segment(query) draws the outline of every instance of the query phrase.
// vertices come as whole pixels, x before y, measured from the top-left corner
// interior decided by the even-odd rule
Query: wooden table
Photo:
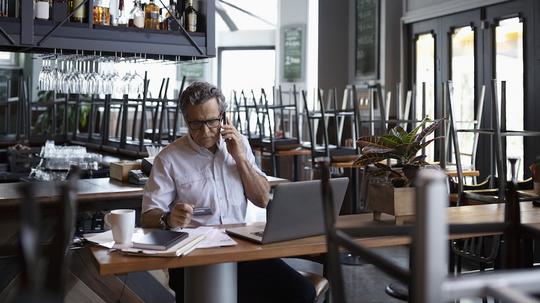
[[[297,256],[326,253],[325,236],[316,236],[300,239],[271,244],[261,245],[240,239],[234,239],[238,242],[237,246],[196,250],[187,256],[179,258],[161,258],[128,256],[121,253],[94,246],[89,247],[100,275],[108,275],[168,268],[186,267],[186,275],[197,275],[199,281],[207,281],[200,285],[185,290],[189,299],[194,292],[200,293],[201,289],[217,289],[222,280],[236,280],[236,262],[274,258]],[[489,204],[448,208],[448,223],[459,224],[491,223],[504,221],[504,204]],[[373,221],[371,214],[344,215],[338,218],[338,228],[350,228],[366,226],[388,226],[394,224],[391,216],[383,215],[382,221]],[[410,238],[403,236],[391,236],[387,237],[380,237],[360,238],[355,241],[370,248],[405,245],[410,243]],[[531,202],[521,202],[521,217],[522,223],[534,226],[540,226],[540,208],[532,206]],[[497,234],[493,233],[478,233],[456,234],[449,237],[454,239]],[[195,302],[207,302],[204,298]],[[216,278],[217,274],[220,278]]]
[[[103,199],[113,199],[136,198],[142,196],[142,187],[128,184],[107,178],[99,178],[95,179],[84,179],[78,181],[78,186],[77,197],[81,203]],[[36,182],[34,188],[36,201],[46,204],[58,201],[60,193],[56,182]],[[19,205],[21,197],[17,187],[22,183],[6,183],[0,185],[0,206],[5,207]]]
[[[97,178],[93,179],[83,179],[78,181],[77,197],[80,204],[84,206],[84,203],[108,200],[137,199],[139,204],[143,194],[143,186],[125,183],[109,178]],[[61,194],[56,182],[35,182],[35,197],[37,202],[45,204],[50,204],[58,201]],[[0,208],[19,206],[21,197],[17,187],[22,183],[8,183],[0,184]],[[282,183],[291,182],[287,179],[272,177],[267,177],[269,182],[272,187]]]
[[[98,269],[101,275],[117,274],[138,271],[143,271],[166,268],[184,267],[213,264],[225,262],[233,262],[305,255],[322,253],[326,252],[326,245],[324,235],[271,244],[262,245],[236,238],[238,246],[196,250],[187,256],[180,258],[160,258],[127,256],[118,252],[110,252],[106,249],[94,246],[90,248],[95,258]],[[504,204],[489,204],[487,205],[479,205],[455,207],[448,208],[448,222],[455,224],[465,224],[502,222],[504,218]],[[388,215],[382,215],[382,221],[373,221],[372,213],[342,216],[338,220],[338,227],[343,228],[369,226],[386,226],[394,224],[393,217]],[[378,237],[358,239],[359,243],[372,248],[410,244],[410,238],[401,236],[399,237]],[[540,224],[540,208],[532,206],[531,202],[521,202],[521,218],[523,224]],[[453,238],[461,238],[473,236],[487,235],[489,234],[464,234],[462,235],[453,235]]]

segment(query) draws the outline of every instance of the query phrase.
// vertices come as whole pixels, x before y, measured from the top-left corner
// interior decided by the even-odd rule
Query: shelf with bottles
[[[170,1],[166,13],[156,5],[154,1],[162,4],[160,0],[148,0],[146,15],[149,18],[144,19],[145,14],[140,0],[135,1],[134,8],[130,10],[130,15],[136,17],[131,21],[125,15],[126,8],[120,9],[126,0],[86,0],[53,0],[49,16],[41,15],[43,19],[35,18],[23,17],[0,17],[0,47],[6,50],[39,52],[54,49],[96,51],[114,53],[118,52],[147,54],[151,56],[186,57],[197,57],[202,58],[215,56],[214,2],[203,1],[203,12],[198,14],[197,21],[200,25],[197,32],[187,32],[178,26],[178,21],[188,20],[176,13],[176,21],[168,12],[176,12],[176,6]],[[103,10],[103,4],[110,5],[119,5],[119,12],[115,12],[111,15],[110,8]],[[21,16],[24,16],[23,9],[29,10],[29,6],[21,5]],[[82,13],[73,10],[78,6],[84,8]],[[57,15],[64,10],[65,15],[61,18]],[[59,8],[54,5],[63,2],[63,7]],[[94,11],[89,11],[88,7],[95,7]],[[68,14],[72,15],[70,19],[65,20]],[[30,5],[31,9],[35,10],[36,6]],[[134,26],[142,23],[142,28]],[[32,11],[32,15],[37,17],[36,12]],[[96,17],[94,13],[102,15]],[[103,22],[106,18],[110,22]]]

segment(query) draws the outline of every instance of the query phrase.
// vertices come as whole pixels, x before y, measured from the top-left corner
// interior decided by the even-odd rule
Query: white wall
[[[349,62],[349,50],[355,46],[349,42],[349,32],[353,30],[349,25],[349,13],[348,1],[341,1],[343,5],[338,5],[333,1],[327,1],[321,0],[319,3],[319,15],[318,29],[319,33],[318,46],[319,53],[318,64],[318,84],[320,88],[327,89],[336,88],[340,95],[349,81],[349,66],[351,66],[351,62]]]
[[[299,89],[308,89],[308,92],[312,91],[317,85],[318,55],[317,41],[318,39],[318,29],[317,25],[318,15],[318,1],[310,0],[278,0],[278,22],[277,26],[278,30],[276,34],[276,83],[280,83],[285,90],[291,87],[293,83],[286,83],[282,76],[282,45],[283,27],[289,25],[304,25],[306,29],[306,50],[305,54],[306,58],[305,64],[304,77],[303,81],[295,83]]]
[[[217,38],[217,46],[220,47],[251,46],[274,46],[276,42],[276,30],[250,30],[248,31],[224,32],[220,32]]]
[[[512,0],[403,0],[404,20],[405,23],[410,23],[442,16],[482,7],[504,2],[510,1]]]

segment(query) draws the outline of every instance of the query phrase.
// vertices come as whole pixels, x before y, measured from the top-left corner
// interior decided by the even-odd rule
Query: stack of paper
[[[230,236],[226,234],[224,229],[220,229],[212,227],[199,227],[194,229],[188,228],[181,229],[182,231],[187,232],[191,235],[194,230],[204,229],[205,238],[197,246],[197,248],[208,248],[228,246],[233,246],[237,244],[237,242],[233,240]]]
[[[118,249],[125,253],[129,254],[162,257],[177,257],[189,254],[192,251],[197,248],[207,248],[225,246],[232,246],[237,244],[234,240],[227,235],[224,230],[206,226],[194,228],[190,228],[178,229],[178,231],[186,232],[190,235],[182,241],[166,250],[160,250],[140,249],[131,247],[131,245],[125,246],[115,243],[112,234],[111,230],[101,233],[83,235],[86,240],[95,244],[112,249]],[[134,233],[133,238],[134,242],[139,237],[144,236],[144,229],[137,228]]]

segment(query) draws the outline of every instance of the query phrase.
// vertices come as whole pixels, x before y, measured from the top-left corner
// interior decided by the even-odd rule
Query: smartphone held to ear
[[[228,123],[227,119],[226,112],[223,112],[222,115],[222,125],[226,125],[228,124],[227,121]],[[227,141],[230,139],[224,139]],[[223,131],[223,127],[221,130]]]
[[[223,111],[222,118],[222,124],[225,125],[227,124],[226,110],[224,113]]]

